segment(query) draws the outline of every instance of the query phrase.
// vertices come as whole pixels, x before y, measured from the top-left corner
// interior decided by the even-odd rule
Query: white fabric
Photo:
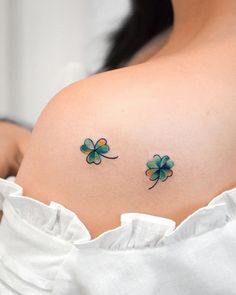
[[[173,220],[140,213],[127,213],[121,214],[121,226],[105,232],[95,239],[91,239],[90,235],[85,226],[74,213],[57,203],[53,202],[49,206],[23,195],[23,189],[13,181],[0,179],[0,208],[3,207],[4,214],[0,226],[0,294],[6,295],[10,294],[35,295],[48,294],[67,295],[170,295],[232,295],[236,293],[236,188],[225,191],[213,198],[208,205],[197,210],[176,227]]]

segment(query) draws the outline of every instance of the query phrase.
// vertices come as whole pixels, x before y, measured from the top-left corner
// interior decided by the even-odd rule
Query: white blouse
[[[232,295],[236,293],[236,188],[225,191],[212,199],[208,206],[199,209],[185,219],[177,228],[174,221],[166,218],[138,213],[122,213],[120,220],[121,225],[114,229],[106,231],[93,240],[85,226],[75,214],[58,203],[52,202],[49,206],[29,197],[23,196],[23,189],[12,179],[5,180],[0,179],[0,207],[4,213],[0,226],[0,295],[16,294],[29,295],[56,294],[61,295],[161,295]]]

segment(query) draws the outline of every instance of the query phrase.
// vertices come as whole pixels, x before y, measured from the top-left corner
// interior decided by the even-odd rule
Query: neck
[[[190,49],[192,44],[196,49],[196,44],[200,45],[212,43],[221,42],[225,40],[234,39],[236,42],[236,30],[235,26],[236,12],[236,1],[234,0],[172,0],[174,12],[174,26],[165,46],[154,55],[153,58],[183,50]]]

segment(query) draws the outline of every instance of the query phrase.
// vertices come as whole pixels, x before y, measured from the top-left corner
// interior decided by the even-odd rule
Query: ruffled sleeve
[[[77,294],[81,291],[87,294],[122,294],[132,290],[137,294],[156,294],[157,287],[162,286],[163,294],[168,294],[168,281],[174,289],[178,288],[183,295],[182,288],[189,284],[188,294],[192,294],[192,285],[199,280],[200,273],[202,281],[198,284],[204,288],[204,284],[211,283],[215,292],[215,283],[220,282],[222,268],[227,258],[224,273],[224,280],[228,278],[229,270],[232,274],[235,269],[235,263],[228,267],[232,260],[230,254],[234,253],[235,239],[235,224],[236,212],[236,188],[224,192],[212,199],[207,206],[200,208],[191,214],[176,227],[174,220],[148,214],[128,212],[120,215],[120,226],[104,232],[93,240],[89,232],[77,215],[60,204],[53,202],[47,205],[24,195],[22,187],[11,181],[0,179],[0,205],[3,209],[4,214],[0,226],[0,294],[2,281],[11,290],[15,289],[18,293],[26,295],[59,294]],[[219,269],[219,276],[214,276],[216,267]],[[101,283],[104,277],[108,278],[102,287]],[[230,278],[231,286],[234,281],[233,274]],[[219,252],[214,256],[210,255],[216,250]],[[211,274],[216,281],[212,284]],[[229,246],[230,251],[226,250],[225,245]],[[114,290],[114,286],[119,286],[118,290]],[[122,281],[124,286],[120,289]],[[101,292],[97,293],[99,287]],[[219,237],[221,242],[219,247]]]
[[[84,225],[76,215],[76,214],[57,203],[51,202],[49,206],[43,203],[29,197],[23,196],[23,188],[14,182],[15,178],[11,177],[6,180],[0,179],[0,192],[2,207],[5,207],[5,214],[9,216],[9,211],[18,216],[18,219],[36,229],[53,236],[58,237],[63,240],[70,242],[77,240],[81,241],[90,239],[90,234]]]
[[[94,239],[91,239],[91,235],[86,227],[77,215],[60,204],[53,202],[47,205],[29,197],[23,196],[23,191],[21,187],[15,183],[1,179],[0,184],[0,190],[1,202],[6,203],[5,207],[6,211],[10,207],[24,223],[28,224],[33,229],[38,230],[47,235],[61,239],[72,244],[78,248],[100,248],[112,250],[116,250],[137,249],[159,247],[178,242],[192,237],[196,237],[205,233],[224,226],[229,222],[236,218],[236,188],[223,192],[211,200],[207,206],[200,208],[191,214],[176,227],[175,221],[170,219],[148,214],[128,212],[120,215],[120,225],[104,232]]]

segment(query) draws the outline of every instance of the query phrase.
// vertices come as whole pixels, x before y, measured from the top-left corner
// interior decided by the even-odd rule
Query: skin
[[[215,196],[225,190],[235,186],[236,161],[235,152],[236,147],[235,90],[235,58],[236,34],[233,24],[236,14],[235,1],[221,1],[173,0],[176,19],[175,27],[166,38],[163,46],[144,59],[145,47],[141,59],[138,53],[128,67],[121,69],[99,74],[72,84],[61,91],[53,98],[41,114],[33,132],[31,141],[21,166],[16,180],[24,189],[24,194],[48,204],[53,200],[60,203],[76,213],[89,230],[93,239],[104,231],[120,225],[120,214],[126,212],[139,212],[173,219],[178,224],[194,211],[205,205]],[[173,175],[163,183],[159,183],[151,190],[147,189],[152,184],[145,174],[146,163],[156,153],[169,155],[174,161]],[[86,137],[95,140],[105,137],[110,147],[109,156],[120,156],[115,160],[103,159],[101,164],[97,166],[87,164],[85,155],[80,152],[80,147]]]
[[[0,162],[0,177],[5,178],[11,175],[16,175],[26,149],[27,148],[30,135],[30,131],[20,126],[4,121],[0,121],[0,139],[1,137],[0,146],[1,153]]]
[[[11,123],[6,122],[4,121],[0,121],[0,136],[1,140],[0,143],[0,149],[1,153],[0,158],[0,177],[5,178],[11,175],[16,175],[23,158],[26,149],[29,143],[29,139],[31,134],[29,130]],[[0,211],[0,221],[2,217],[2,211]]]

